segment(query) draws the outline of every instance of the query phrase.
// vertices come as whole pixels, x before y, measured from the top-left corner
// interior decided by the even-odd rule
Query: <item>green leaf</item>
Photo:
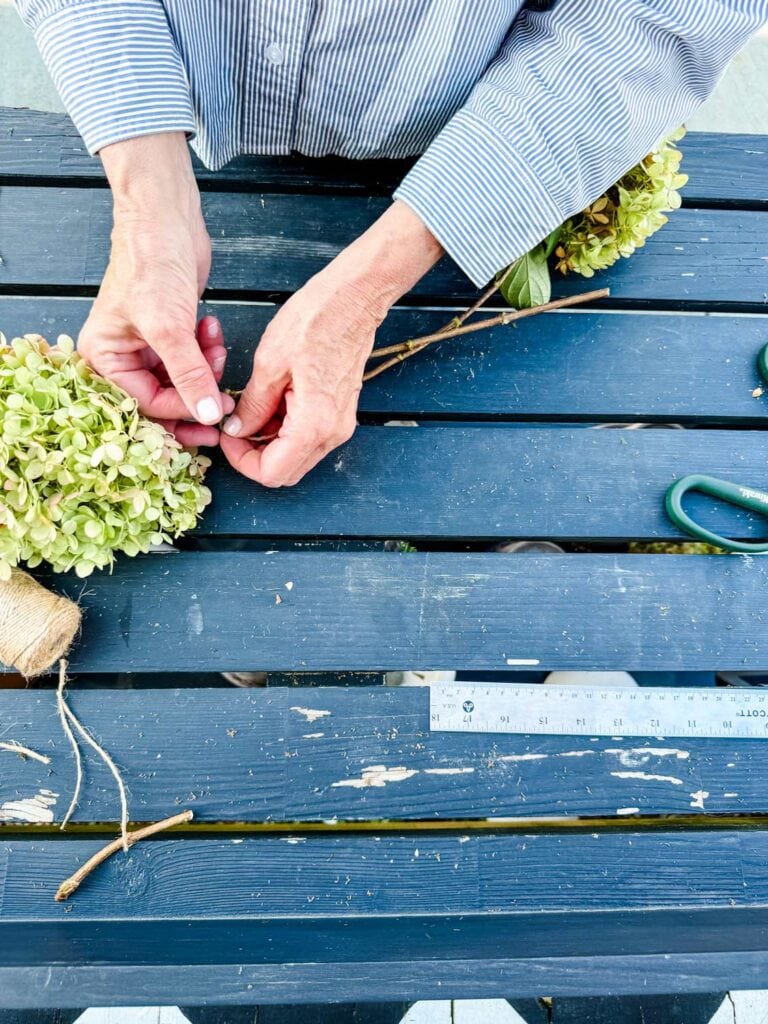
[[[559,240],[562,228],[562,226],[559,226],[549,234],[543,243],[545,250],[545,255],[547,259],[550,256],[554,250]]]
[[[549,301],[551,294],[551,283],[547,262],[546,243],[540,243],[534,249],[517,260],[504,274],[500,290],[505,300],[515,309],[530,308],[541,305]]]

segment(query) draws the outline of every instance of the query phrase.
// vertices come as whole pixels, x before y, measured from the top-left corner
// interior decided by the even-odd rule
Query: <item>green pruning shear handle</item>
[[[768,553],[768,542],[743,542],[720,536],[695,522],[683,509],[682,500],[689,491],[698,491],[731,504],[768,515],[768,493],[739,485],[701,474],[693,474],[676,481],[668,490],[666,496],[666,507],[669,517],[676,526],[689,534],[730,552],[743,553]],[[760,349],[757,358],[757,368],[763,380],[768,382],[768,343]]]
[[[669,517],[677,527],[693,536],[701,539],[730,552],[755,554],[768,552],[768,541],[758,542],[744,542],[723,537],[707,529],[696,522],[682,508],[682,499],[689,491],[698,491],[731,504],[768,515],[768,493],[721,480],[717,478],[701,474],[693,474],[676,481],[668,490],[666,496],[666,507]]]
[[[763,346],[758,354],[757,360],[758,370],[764,381],[768,382],[768,344]]]

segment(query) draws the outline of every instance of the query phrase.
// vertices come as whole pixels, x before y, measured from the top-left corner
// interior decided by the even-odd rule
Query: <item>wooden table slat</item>
[[[154,821],[190,807],[197,823],[255,823],[421,821],[598,817],[626,820],[628,814],[686,816],[695,824],[706,814],[767,814],[768,798],[764,781],[768,767],[768,745],[753,740],[560,737],[430,732],[428,688],[355,687],[283,688],[249,691],[213,689],[136,691],[78,690],[76,675],[70,685],[70,704],[120,765],[129,788],[132,820]],[[11,752],[0,752],[0,814],[18,826],[26,816],[61,822],[74,786],[74,760],[57,718],[54,692],[3,691],[4,716],[12,726],[5,736],[51,758],[50,765],[16,759]],[[108,770],[89,756],[88,781],[73,819],[77,823],[116,821],[118,811],[114,783]],[[31,802],[43,790],[58,794],[36,810]],[[728,693],[713,689],[708,699],[724,702]]]
[[[72,658],[73,671],[132,671],[285,670],[507,669],[511,659],[535,660],[541,669],[705,670],[763,669],[768,662],[768,560],[743,556],[597,555],[506,556],[498,553],[417,553],[257,552],[170,553],[122,560],[113,575],[95,574],[86,581],[64,576],[47,582],[81,601],[85,616],[83,634]]]
[[[682,209],[670,217],[669,224],[629,260],[623,260],[588,282],[578,275],[554,276],[553,295],[569,295],[599,286],[611,287],[611,305],[650,308],[741,309],[764,313],[768,286],[768,212]],[[371,224],[386,208],[387,200],[378,198],[265,194],[256,197],[238,193],[209,192],[203,196],[203,209],[212,234],[213,264],[208,286],[212,290],[263,296],[293,292]],[[98,287],[107,264],[112,201],[104,189],[63,189],[16,187],[0,191],[0,236],[3,241],[3,262],[0,266],[0,288],[6,290]],[[413,289],[412,295],[442,300],[469,301],[477,292],[456,265],[446,258]]]
[[[702,971],[714,963],[734,987],[747,987],[766,957],[768,834],[754,833],[487,836],[312,838],[303,843],[277,840],[164,840],[142,844],[102,866],[67,906],[53,903],[54,886],[99,847],[97,841],[16,840],[0,847],[0,867],[6,874],[0,924],[0,1006],[61,1006],[74,997],[86,1004],[107,1005],[130,990],[133,1002],[205,1003],[215,991],[217,1003],[286,1002],[390,997],[395,988],[401,998],[537,995],[617,991],[708,989]]]
[[[664,496],[668,486],[686,472],[701,472],[759,489],[768,483],[765,434],[761,431],[594,430],[566,428],[527,429],[508,425],[476,427],[431,426],[420,429],[360,427],[354,438],[293,487],[275,490],[261,488],[234,471],[219,458],[208,480],[215,498],[196,531],[201,535],[346,537],[496,539],[543,537],[555,540],[651,538],[691,539],[672,524],[665,511]],[[685,503],[692,515],[724,536],[768,537],[768,519],[694,494]]]
[[[768,315],[759,316],[573,312],[544,315],[435,346],[366,384],[361,395],[360,410],[365,418],[476,418],[611,421],[644,419],[760,426],[766,423],[768,397],[752,395],[762,385],[756,367],[756,356],[768,337]],[[0,296],[0,329],[9,337],[32,331],[45,334],[52,342],[60,332],[77,336],[91,305],[87,299]],[[225,384],[241,388],[247,380],[256,343],[275,311],[275,306],[239,302],[210,302],[203,309],[220,317],[230,351]],[[399,308],[392,311],[379,332],[378,345],[394,343],[437,330],[446,320],[445,312]]]

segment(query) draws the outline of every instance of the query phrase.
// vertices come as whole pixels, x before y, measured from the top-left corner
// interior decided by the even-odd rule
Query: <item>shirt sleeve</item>
[[[735,53],[768,18],[768,0],[559,0],[546,11],[523,10],[504,44],[463,107],[440,132],[394,193],[417,213],[456,262],[478,286],[526,252],[569,217],[582,210],[648,153],[658,140],[689,117],[710,92]]]
[[[160,132],[181,131],[194,135],[195,125],[189,89],[181,57],[175,44],[161,0],[16,0],[16,6],[25,23],[32,28],[39,48],[64,103],[91,154],[109,144],[132,137]]]

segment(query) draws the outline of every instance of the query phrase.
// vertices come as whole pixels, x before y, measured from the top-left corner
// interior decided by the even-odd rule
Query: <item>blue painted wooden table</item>
[[[333,683],[350,671],[457,669],[494,673],[523,658],[549,669],[664,671],[764,670],[768,665],[768,563],[756,558],[641,555],[628,552],[631,539],[681,539],[663,513],[663,492],[677,475],[697,471],[766,486],[765,397],[756,396],[755,354],[768,337],[768,161],[766,140],[692,135],[685,142],[688,185],[684,207],[640,253],[602,275],[612,299],[588,310],[550,314],[431,349],[365,387],[356,437],[293,490],[265,492],[217,465],[211,475],[215,504],[179,553],[121,561],[112,576],[50,581],[82,602],[86,621],[73,661],[72,704],[120,765],[129,785],[133,821],[149,822],[189,807],[196,816],[190,826],[110,859],[66,905],[52,901],[56,886],[115,832],[116,809],[110,774],[94,762],[69,834],[57,831],[75,781],[72,757],[59,728],[51,688],[2,691],[0,733],[50,756],[48,765],[0,754],[0,1007],[321,1002],[698,991],[763,987],[768,936],[768,748],[757,742],[433,734],[429,731],[427,689],[324,686],[234,690],[210,685],[219,671],[324,672]],[[201,177],[215,260],[205,308],[219,315],[232,350],[229,385],[243,384],[254,342],[279,302],[379,213],[402,166],[252,159]],[[5,332],[78,333],[107,259],[109,199],[98,163],[86,158],[66,118],[0,111],[0,326]],[[380,341],[396,341],[436,327],[474,296],[470,284],[446,260],[387,319]],[[755,516],[693,502],[708,524],[742,537],[758,537],[766,526]],[[502,539],[557,540],[565,554],[514,557],[491,550]],[[590,431],[589,424],[619,420],[685,424],[687,431]],[[415,542],[415,554],[385,550],[385,538]],[[557,293],[578,291],[581,281],[556,281]],[[391,419],[418,420],[417,429],[392,429]]]

